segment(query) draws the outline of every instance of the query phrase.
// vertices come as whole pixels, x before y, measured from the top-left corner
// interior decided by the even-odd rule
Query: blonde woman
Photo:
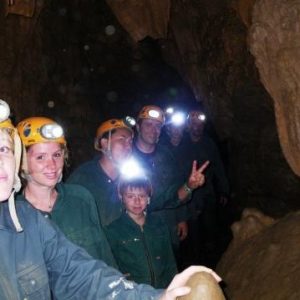
[[[18,124],[17,128],[25,149],[23,154],[22,171],[22,176],[25,180],[25,186],[22,192],[18,197],[18,200],[26,200],[35,208],[42,212],[45,217],[54,221],[70,240],[76,244],[82,247],[91,255],[95,258],[103,260],[109,265],[116,266],[112,253],[99,221],[96,205],[93,197],[88,190],[81,186],[70,184],[61,183],[64,164],[67,156],[67,149],[62,127],[52,120],[44,117],[32,117],[24,120]]]

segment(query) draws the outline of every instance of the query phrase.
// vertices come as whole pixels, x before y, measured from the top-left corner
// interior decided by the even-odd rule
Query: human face
[[[58,182],[61,178],[64,164],[64,151],[59,143],[53,142],[48,142],[44,143],[40,143],[32,145],[28,150],[27,154],[28,172],[30,176],[30,181],[29,179],[28,184],[35,184],[39,186],[48,187],[53,188]]]
[[[2,130],[0,130],[0,201],[4,201],[8,199],[11,193],[14,181],[15,165],[15,158],[13,152],[13,145],[12,141],[10,137],[7,133]]]
[[[168,126],[167,133],[170,138],[171,143],[175,146],[179,144],[181,141],[183,136],[184,126],[185,125],[177,126],[171,124],[169,125]]]
[[[146,145],[152,146],[156,144],[158,142],[160,135],[162,127],[162,123],[160,121],[151,119],[142,119],[140,123],[140,124],[137,125],[138,135],[139,142],[140,142]]]
[[[145,189],[141,188],[127,187],[123,194],[122,200],[127,212],[132,218],[143,215],[148,203],[149,197]]]
[[[192,139],[197,140],[195,139],[200,139],[203,133],[205,122],[196,118],[191,118],[188,123],[188,130],[190,135]],[[196,116],[197,113],[197,115],[203,113],[200,111],[193,111],[189,113],[192,114],[193,112]]]
[[[111,148],[111,153],[113,161],[120,163],[127,159],[131,154],[132,150],[132,145],[133,135],[131,131],[125,128],[120,128],[115,131],[111,136],[110,146]]]

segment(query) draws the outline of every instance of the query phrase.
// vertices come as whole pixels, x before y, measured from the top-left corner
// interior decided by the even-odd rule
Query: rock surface
[[[253,14],[253,23],[250,29],[250,35],[249,42],[252,52],[256,59],[256,64],[259,70],[261,79],[274,101],[277,126],[282,149],[291,167],[296,174],[300,177],[300,71],[300,1],[278,0],[260,0],[255,3]]]
[[[234,239],[218,265],[217,271],[227,285],[226,292],[230,300],[273,300],[300,299],[299,279],[300,275],[300,267],[299,263],[300,257],[299,245],[300,235],[300,211],[293,213],[281,219],[275,220],[256,211],[248,210],[240,222],[234,225],[240,228],[235,233]]]
[[[196,300],[200,299],[211,300],[225,300],[225,298],[221,289],[216,281],[213,277],[213,276],[208,273],[204,272],[199,272],[195,274],[194,274],[188,281],[186,285],[190,287],[191,287],[191,291],[188,295],[179,297],[176,299],[181,300]]]

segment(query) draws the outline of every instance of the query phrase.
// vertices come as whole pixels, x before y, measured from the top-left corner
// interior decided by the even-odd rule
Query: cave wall
[[[261,0],[256,2],[253,8],[253,21],[250,28],[249,39],[251,50],[256,59],[256,64],[259,70],[262,82],[274,100],[275,113],[278,131],[282,149],[293,171],[299,176],[300,174],[300,115],[299,86],[300,64],[298,58],[300,58],[300,46],[299,42],[300,32],[300,23],[299,19],[300,13],[300,1],[271,1]]]
[[[74,1],[42,0],[30,0],[26,11],[11,11],[1,1],[0,30],[0,41],[2,48],[0,55],[0,98],[8,100],[14,109],[16,122],[27,116],[40,114],[53,117],[64,125],[71,150],[71,166],[73,167],[95,154],[92,147],[95,130],[98,124],[108,117],[137,112],[143,104],[152,102],[157,104],[173,101],[191,101],[195,98],[205,105],[210,121],[214,124],[231,181],[233,202],[242,207],[255,206],[273,215],[283,214],[292,209],[299,208],[300,185],[299,178],[292,171],[282,153],[276,128],[275,115],[278,124],[277,102],[285,101],[275,101],[275,111],[273,93],[259,72],[260,66],[249,51],[248,37],[250,32],[255,33],[252,17],[254,1],[248,0],[223,1],[219,0],[184,0],[145,1],[146,5],[141,5],[142,1],[120,1],[78,0]],[[281,115],[289,121],[286,135],[291,141],[297,134],[296,126],[297,110],[290,114],[288,109]],[[295,96],[289,89],[280,94],[293,94],[286,102],[287,106],[295,106]],[[285,133],[279,132],[281,141]],[[295,138],[294,150],[298,142]],[[251,53],[257,53],[253,47]],[[257,17],[256,23],[261,20]]]

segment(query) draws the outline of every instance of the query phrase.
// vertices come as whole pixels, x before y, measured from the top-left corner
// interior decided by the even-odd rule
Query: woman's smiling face
[[[27,152],[28,174],[30,178],[28,184],[33,183],[41,186],[50,187],[54,187],[58,182],[61,178],[64,164],[64,151],[59,143],[55,142],[47,142],[45,143],[40,143],[30,146]]]

